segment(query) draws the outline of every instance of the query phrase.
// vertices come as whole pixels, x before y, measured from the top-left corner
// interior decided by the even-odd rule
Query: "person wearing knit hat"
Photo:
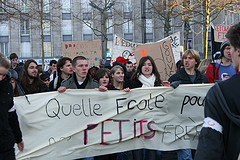
[[[232,61],[232,59],[230,49],[231,49],[230,44],[228,40],[226,40],[222,42],[220,48],[220,54],[221,52],[220,59],[215,63],[211,63],[208,67],[205,75],[208,79],[210,83],[215,83],[213,82],[225,80],[229,78],[235,74],[237,73],[233,66]]]
[[[124,58],[120,56],[118,57],[117,57],[115,62],[113,62],[113,64],[116,62],[119,62],[123,64],[129,61],[128,59],[124,59]]]
[[[20,84],[18,74],[14,69],[9,69],[8,74],[8,75],[10,79],[10,83],[12,84],[13,90],[13,96],[15,97],[19,96],[23,96],[25,94]]]
[[[229,40],[226,40],[222,42],[220,48],[221,58],[224,57],[224,51],[227,46],[230,46],[230,44]]]

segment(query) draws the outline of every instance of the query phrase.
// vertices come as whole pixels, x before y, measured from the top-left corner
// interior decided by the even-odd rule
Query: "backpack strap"
[[[216,67],[216,63],[211,63],[211,64],[213,67],[213,77],[215,80],[216,74],[215,73]]]
[[[215,80],[216,75],[217,77],[219,73],[219,69],[221,65],[218,66],[217,71],[216,70],[217,65],[215,64],[217,63],[211,63],[213,66],[213,76]],[[215,70],[216,72],[215,74]]]

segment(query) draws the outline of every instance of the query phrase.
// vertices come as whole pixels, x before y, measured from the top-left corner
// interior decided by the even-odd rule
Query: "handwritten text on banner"
[[[134,89],[127,93],[120,91],[114,91],[100,92],[96,90],[84,90],[76,89],[68,90],[64,93],[52,92],[29,95],[27,97],[19,97],[15,99],[15,102],[19,118],[25,144],[25,149],[21,152],[17,152],[17,159],[23,159],[30,158],[35,160],[50,159],[57,159],[66,160],[118,152],[135,149],[144,148],[163,150],[172,150],[184,148],[196,148],[198,140],[198,136],[202,125],[203,117],[203,105],[206,93],[212,84],[206,84],[204,85],[182,85],[175,89],[171,87],[158,87]]]

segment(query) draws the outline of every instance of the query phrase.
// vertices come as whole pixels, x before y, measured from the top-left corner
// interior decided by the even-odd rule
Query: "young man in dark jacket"
[[[73,59],[72,67],[73,65],[73,73],[72,77],[62,82],[61,87],[58,88],[58,92],[60,92],[61,93],[66,91],[66,89],[90,89],[99,88],[99,91],[106,91],[107,89],[106,87],[102,86],[99,85],[97,81],[93,80],[89,74],[88,73],[88,63],[87,59],[83,56],[78,56]]]
[[[208,92],[206,97],[204,111],[205,117],[203,126],[199,137],[199,141],[195,158],[197,160],[236,160],[240,158],[239,154],[240,152],[240,103],[239,99],[240,81],[240,73],[234,75],[229,79],[215,84]],[[231,46],[231,50],[233,66],[238,71],[240,71],[240,22],[230,28],[226,35],[230,42]]]
[[[22,151],[24,147],[24,144],[22,140],[22,136],[19,125],[18,120],[15,109],[13,105],[13,91],[9,76],[6,74],[8,74],[8,70],[10,67],[10,65],[8,61],[5,57],[1,56],[0,57],[0,160],[15,160],[15,156],[14,145],[16,142],[20,151]]]
[[[57,77],[51,81],[49,86],[49,90],[54,91],[58,91],[56,90],[60,87],[63,80],[70,78],[73,72],[72,67],[72,59],[68,57],[63,57],[59,59],[57,63]]]
[[[23,66],[18,64],[18,57],[16,53],[11,53],[9,57],[10,59],[11,65],[10,69],[14,69],[18,74],[18,78],[19,80],[22,73],[23,67]]]
[[[73,65],[73,73],[72,77],[68,79],[63,81],[61,85],[67,88],[74,89],[91,89],[98,88],[99,86],[98,82],[97,82],[91,78],[91,77],[88,73],[88,62],[86,58],[82,56],[78,56],[73,59],[72,67]]]
[[[168,81],[171,83],[175,81],[179,81],[180,84],[195,84],[208,83],[208,81],[206,77],[200,73],[200,71],[196,69],[198,66],[200,62],[200,57],[199,53],[195,50],[191,49],[185,51],[182,57],[183,61],[184,68],[179,69],[176,73],[169,78]],[[183,160],[187,159],[191,160],[193,159],[191,149],[183,149],[177,151],[178,156],[178,160]]]
[[[171,83],[175,81],[179,81],[181,85],[182,84],[193,84],[208,83],[208,82],[207,78],[203,75],[196,69],[198,66],[200,62],[200,56],[198,52],[192,49],[190,49],[185,51],[182,58],[183,60],[184,68],[179,69],[176,73],[169,78],[168,81]]]
[[[66,89],[90,89],[99,88],[100,91],[106,91],[107,89],[106,87],[100,88],[98,82],[94,80],[93,80],[89,74],[88,73],[88,63],[87,59],[83,56],[78,56],[74,58],[72,64],[73,69],[73,73],[72,77],[62,81],[61,86],[56,90],[61,93],[66,91]],[[93,157],[89,157],[87,158],[83,158],[80,160],[84,160],[93,159]]]

